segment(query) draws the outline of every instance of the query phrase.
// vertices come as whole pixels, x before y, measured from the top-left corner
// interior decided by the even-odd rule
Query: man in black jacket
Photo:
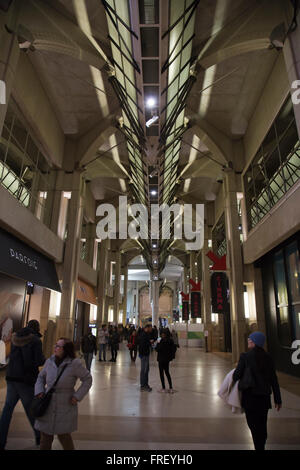
[[[97,345],[96,338],[92,333],[90,328],[89,327],[88,333],[82,337],[81,342],[81,349],[84,356],[84,359],[86,364],[86,368],[90,371],[93,357],[93,354],[97,355]]]
[[[147,324],[142,331],[138,337],[139,355],[141,362],[140,383],[141,391],[146,391],[150,392],[153,389],[148,385],[149,367],[149,358],[152,345],[154,339],[151,339],[152,325]]]
[[[35,436],[36,444],[39,445],[40,439],[40,432],[34,429],[34,423],[35,419],[30,412],[30,408],[34,395],[34,387],[39,371],[39,367],[44,364],[45,358],[42,352],[42,343],[40,339],[39,324],[35,319],[35,323],[29,322],[27,327],[23,328],[12,335],[12,347],[6,372],[7,392],[5,404],[2,413],[0,421],[0,451],[5,448],[10,423],[15,406],[20,399],[34,432]]]

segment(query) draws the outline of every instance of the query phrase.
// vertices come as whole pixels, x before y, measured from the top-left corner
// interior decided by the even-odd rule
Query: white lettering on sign
[[[38,269],[37,262],[29,258],[21,253],[16,251],[11,248],[10,249],[10,257],[15,259],[23,263],[36,270]]]

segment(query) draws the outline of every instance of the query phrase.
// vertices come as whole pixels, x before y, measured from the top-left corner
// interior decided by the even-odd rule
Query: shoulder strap
[[[64,371],[68,365],[69,364],[65,364],[58,376],[55,381],[52,387],[52,389],[54,388],[62,375]]]

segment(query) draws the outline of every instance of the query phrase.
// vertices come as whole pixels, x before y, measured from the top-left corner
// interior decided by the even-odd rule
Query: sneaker
[[[146,391],[151,392],[152,390],[153,389],[149,386],[146,386],[145,390],[146,388]]]
[[[162,389],[158,390],[158,393],[165,393],[168,391],[165,389]]]
[[[169,388],[168,393],[173,394],[175,393],[174,389],[170,389]]]

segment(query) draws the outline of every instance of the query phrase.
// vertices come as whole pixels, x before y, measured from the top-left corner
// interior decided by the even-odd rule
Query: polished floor
[[[198,349],[180,348],[171,364],[171,374],[176,392],[172,395],[157,393],[161,387],[155,351],[151,355],[149,383],[153,389],[152,393],[140,392],[139,385],[140,359],[133,364],[130,360],[129,353],[124,342],[121,347],[116,363],[93,361],[92,367],[93,385],[89,393],[79,405],[79,416],[78,431],[73,434],[76,448],[82,450],[161,450],[193,450],[197,449],[218,450],[249,450],[253,448],[251,436],[244,415],[234,415],[216,394],[226,373],[233,368],[226,354],[206,353]],[[279,413],[272,409],[269,414],[267,450],[300,450],[300,380],[283,374],[278,374],[283,398],[283,407]],[[7,446],[8,450],[38,449],[34,446],[32,431],[19,401],[15,410],[10,429]],[[6,387],[3,375],[0,380],[0,410],[4,405]],[[61,449],[59,442],[55,439],[53,449]]]

